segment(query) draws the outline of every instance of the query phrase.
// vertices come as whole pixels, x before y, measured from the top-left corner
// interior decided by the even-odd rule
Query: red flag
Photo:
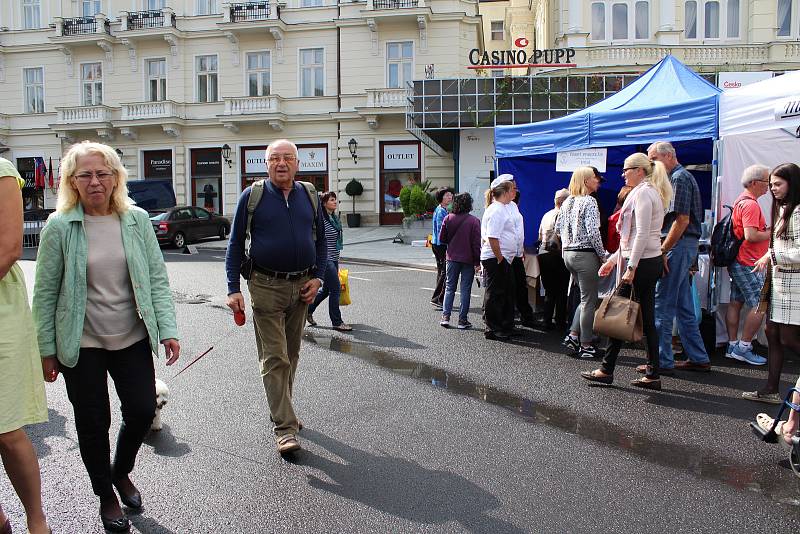
[[[35,159],[35,188],[45,188],[45,179],[47,172],[46,166],[43,158],[37,157]]]
[[[48,179],[48,185],[52,191],[54,186],[54,182],[53,167],[52,157],[49,158]]]

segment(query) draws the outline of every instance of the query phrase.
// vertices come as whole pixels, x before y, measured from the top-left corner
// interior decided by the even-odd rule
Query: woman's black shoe
[[[607,375],[603,376],[594,374],[593,375],[594,371],[585,371],[581,373],[581,377],[589,381],[601,383],[609,385],[613,383],[613,375]]]
[[[118,517],[107,517],[104,513],[103,509],[104,507],[103,502],[101,502],[100,515],[102,523],[105,529],[112,532],[128,532],[130,529],[130,523],[127,517],[124,513]],[[114,508],[118,509],[118,505],[115,496],[113,499]],[[110,504],[110,500],[105,504]]]
[[[123,504],[128,507],[134,509],[139,509],[143,506],[141,494],[132,483],[128,477],[123,478],[112,482],[116,488]]]

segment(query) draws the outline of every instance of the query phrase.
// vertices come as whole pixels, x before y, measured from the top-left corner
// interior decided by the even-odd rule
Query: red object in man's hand
[[[243,326],[244,325],[246,321],[246,317],[244,311],[236,311],[238,312],[234,312],[234,319],[235,323],[239,326]]]

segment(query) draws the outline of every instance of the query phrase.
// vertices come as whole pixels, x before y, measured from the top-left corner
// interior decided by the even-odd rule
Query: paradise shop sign
[[[576,52],[574,48],[540,49],[525,50],[530,43],[525,37],[516,39],[514,45],[520,49],[488,51],[481,52],[480,49],[472,49],[469,54],[469,69],[480,69],[491,68],[495,69],[516,68],[547,67],[574,67],[578,65],[572,62]]]

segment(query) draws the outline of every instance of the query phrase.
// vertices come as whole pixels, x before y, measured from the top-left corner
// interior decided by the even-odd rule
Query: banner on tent
[[[597,168],[599,172],[606,172],[607,148],[598,148],[594,149],[584,149],[558,152],[556,160],[556,172],[571,172],[582,166],[591,166]]]
[[[793,97],[777,102],[774,109],[775,113],[775,120],[778,121],[789,118],[800,116],[800,95]]]

